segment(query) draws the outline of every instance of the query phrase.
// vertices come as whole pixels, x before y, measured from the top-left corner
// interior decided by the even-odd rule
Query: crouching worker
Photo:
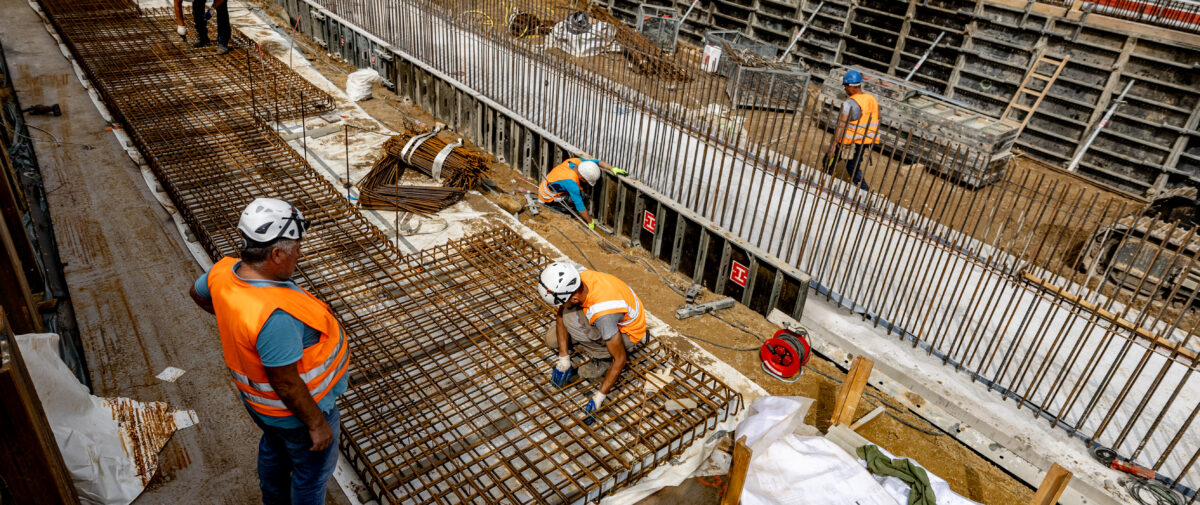
[[[607,170],[616,175],[627,175],[628,172],[602,161],[575,157],[567,159],[552,169],[539,185],[539,199],[544,204],[559,203],[572,205],[575,211],[593,231],[595,226],[594,220],[588,211],[582,196],[582,182],[586,181],[588,185],[594,185],[600,179],[601,169]]]
[[[571,381],[576,371],[570,358],[572,344],[591,360],[578,368],[578,373],[582,378],[593,379],[603,377],[603,381],[584,407],[585,415],[599,409],[628,361],[628,354],[648,341],[644,309],[637,296],[627,284],[613,275],[589,270],[579,271],[573,264],[557,262],[546,266],[539,276],[539,293],[547,303],[557,307],[555,322],[548,329],[545,339],[548,346],[559,354],[551,373],[551,381],[560,388]]]

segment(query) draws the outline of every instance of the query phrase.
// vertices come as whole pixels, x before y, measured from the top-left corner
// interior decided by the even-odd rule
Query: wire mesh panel
[[[532,288],[535,274],[548,260],[513,232],[500,228],[406,258],[399,266],[406,279],[394,287],[401,295],[358,314],[369,326],[399,330],[369,332],[380,337],[358,343],[352,373],[353,387],[342,399],[347,445],[354,464],[379,496],[399,503],[582,503],[638,477],[739,409],[739,397],[711,376],[654,342],[632,353],[626,369],[592,424],[585,424],[582,408],[599,381],[577,380],[560,390],[549,383],[547,372],[556,353],[542,341],[553,316]],[[668,413],[665,402],[687,399],[697,402],[697,408]],[[664,386],[647,388],[649,374],[670,377]]]

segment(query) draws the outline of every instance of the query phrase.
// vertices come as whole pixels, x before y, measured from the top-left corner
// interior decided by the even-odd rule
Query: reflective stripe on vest
[[[572,180],[578,185],[582,186],[580,176],[576,168],[583,161],[579,158],[569,158],[553,168],[543,180],[539,186],[539,199],[545,203],[552,203],[566,196],[567,192],[558,192],[554,191],[550,188],[550,184],[564,180]]]
[[[879,109],[877,100],[871,95],[864,93],[857,93],[849,98],[856,102],[860,108],[861,114],[858,120],[852,121],[848,120],[842,140],[842,144],[873,144],[878,143]]]
[[[237,262],[236,258],[223,258],[209,272],[208,281],[219,328],[224,357],[233,382],[248,405],[260,414],[277,417],[292,415],[270,384],[256,346],[258,335],[274,310],[282,310],[320,333],[317,343],[304,349],[301,359],[296,362],[296,370],[315,402],[321,401],[347,372],[349,360],[348,343],[343,331],[326,304],[305,291],[283,286],[254,286],[236,276],[232,269]]]
[[[589,289],[582,306],[589,321],[594,324],[597,319],[604,315],[623,312],[623,318],[618,324],[634,343],[640,342],[646,333],[646,324],[640,300],[631,288],[617,277],[604,273],[587,270],[580,272],[581,281]]]

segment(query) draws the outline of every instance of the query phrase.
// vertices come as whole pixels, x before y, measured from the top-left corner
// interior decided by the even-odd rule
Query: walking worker
[[[194,49],[208,46],[211,42],[208,35],[207,22],[212,16],[215,10],[217,21],[217,55],[225,54],[230,51],[228,45],[231,39],[231,29],[226,0],[212,0],[212,6],[206,9],[206,0],[192,0],[192,7],[193,23],[197,33],[197,41],[191,45]],[[182,10],[183,0],[174,0],[174,12],[177,23],[176,32],[186,41],[187,29],[184,22]]]
[[[594,185],[599,179],[601,169],[607,170],[616,175],[628,175],[626,171],[599,160],[574,157],[566,160],[553,168],[543,180],[539,186],[539,199],[546,204],[562,202],[569,198],[574,206],[575,210],[589,227],[594,230],[595,226],[594,220],[587,210],[581,191],[581,179],[586,181],[590,185]]]
[[[870,189],[864,179],[862,168],[862,161],[870,146],[879,142],[878,133],[880,114],[878,103],[875,97],[862,91],[861,86],[863,78],[859,71],[851,69],[847,71],[843,77],[843,86],[848,98],[843,102],[837,127],[827,154],[826,173],[832,174],[838,153],[846,162],[845,168],[852,181],[865,191]]]
[[[556,262],[545,267],[539,277],[539,293],[548,304],[557,307],[555,322],[548,328],[545,340],[547,345],[559,354],[551,373],[551,382],[560,388],[571,381],[576,371],[570,358],[570,344],[574,343],[591,360],[578,368],[578,375],[589,380],[603,376],[603,381],[584,407],[585,414],[590,414],[599,409],[627,362],[628,353],[645,344],[648,338],[644,309],[637,296],[627,284],[613,275],[589,270],[580,271],[570,263]]]
[[[326,483],[336,466],[340,416],[334,400],[347,389],[349,352],[346,336],[328,306],[292,281],[299,255],[301,241],[309,223],[287,202],[271,198],[257,198],[242,212],[238,226],[243,242],[240,259],[225,256],[195,282],[189,293],[197,305],[216,316],[226,366],[252,420],[261,430],[257,467],[264,504],[324,504]]]

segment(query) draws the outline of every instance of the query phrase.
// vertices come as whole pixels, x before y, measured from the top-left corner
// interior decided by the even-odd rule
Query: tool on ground
[[[1180,494],[1158,481],[1131,477],[1120,481],[1132,497],[1141,505],[1182,505],[1186,502]]]
[[[59,104],[48,105],[38,104],[27,108],[22,111],[23,112],[30,115],[46,115],[61,116],[62,113]]]
[[[760,355],[763,371],[785,382],[796,382],[802,374],[803,368],[808,362],[811,356],[811,348],[808,342],[807,332],[803,330],[795,331],[787,329],[780,329],[761,346]]]
[[[1106,466],[1135,476],[1150,480],[1155,478],[1157,472],[1128,461],[1122,461],[1114,450],[1097,446],[1090,449],[1092,456]]]
[[[697,304],[690,303],[676,311],[676,318],[680,320],[703,315],[712,312],[733,307],[735,303],[733,299],[729,297],[725,297],[714,301]]]
[[[540,214],[540,201],[532,194],[527,192],[523,192],[525,199],[526,203],[526,207],[530,212],[531,215],[536,216]]]
[[[685,300],[687,304],[694,304],[698,299],[701,293],[702,289],[701,284],[693,284],[685,291]]]

